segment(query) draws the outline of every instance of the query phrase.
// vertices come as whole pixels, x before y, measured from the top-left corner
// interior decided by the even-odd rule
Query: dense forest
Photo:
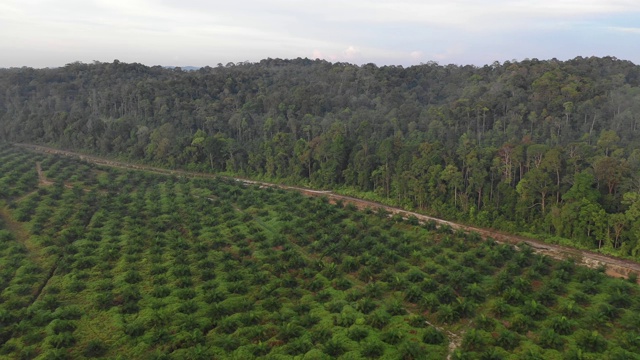
[[[170,167],[217,172],[327,188],[478,225],[543,237],[548,241],[635,258],[640,254],[640,66],[611,57],[590,57],[564,61],[535,59],[491,64],[481,67],[429,63],[413,67],[362,65],[303,59],[267,59],[257,63],[232,63],[191,71],[122,63],[72,63],[56,69],[13,68],[0,70],[0,139],[12,142],[40,143]]]
[[[219,177],[181,177],[99,166],[67,157],[41,154],[6,145],[0,147],[0,359],[189,359],[456,359],[573,359],[637,359],[640,349],[640,292],[634,276],[628,280],[609,278],[600,270],[579,266],[572,260],[557,261],[535,253],[525,243],[515,247],[441,225],[389,214],[383,208],[358,210],[354,205],[328,202],[327,198],[305,197],[298,192],[252,186]]]

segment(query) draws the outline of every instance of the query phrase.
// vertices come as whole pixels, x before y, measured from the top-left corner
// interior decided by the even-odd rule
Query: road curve
[[[593,268],[605,267],[605,272],[608,276],[627,278],[631,273],[640,274],[640,263],[629,260],[623,259],[588,251],[552,244],[545,243],[541,241],[501,232],[494,230],[465,225],[429,216],[374,202],[337,194],[332,192],[277,184],[240,178],[236,178],[203,173],[180,170],[172,170],[149,166],[116,161],[100,157],[38,145],[28,144],[13,144],[15,146],[39,152],[74,157],[95,164],[125,169],[143,170],[162,174],[192,177],[217,178],[225,178],[251,185],[258,185],[264,187],[276,187],[296,191],[308,196],[325,197],[332,201],[341,201],[346,204],[352,204],[360,209],[371,208],[381,208],[392,214],[399,214],[405,217],[414,216],[421,221],[433,221],[439,225],[448,225],[453,229],[468,232],[477,232],[483,239],[492,238],[498,242],[516,245],[526,243],[538,253],[546,255],[559,260],[573,258],[579,264]]]

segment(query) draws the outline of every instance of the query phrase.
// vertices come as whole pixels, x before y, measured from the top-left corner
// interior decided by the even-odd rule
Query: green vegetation
[[[601,272],[536,255],[524,245],[521,250],[447,228],[386,216],[385,212],[332,204],[322,198],[306,198],[298,193],[241,184],[221,179],[191,179],[101,167],[63,157],[34,154],[8,146],[0,146],[0,182],[4,187],[0,233],[1,292],[0,297],[0,357],[13,359],[134,358],[204,359],[215,358],[332,358],[445,359],[453,342],[452,358],[489,359],[636,358],[640,352],[639,334],[640,288],[627,280],[608,278]],[[39,184],[35,165],[39,163],[48,182]]]
[[[191,72],[125,63],[73,63],[58,69],[0,69],[0,139],[15,142],[40,143],[168,167],[217,172],[323,188],[417,210],[453,220],[535,236],[552,242],[639,260],[640,241],[640,66],[613,58],[578,58],[566,61],[530,59],[519,62],[494,63],[483,67],[429,64],[409,67],[333,64],[325,61],[268,59],[257,63],[226,64]]]

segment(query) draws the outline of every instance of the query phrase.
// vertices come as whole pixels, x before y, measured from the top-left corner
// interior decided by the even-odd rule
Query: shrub
[[[586,280],[581,283],[581,288],[583,292],[590,295],[594,295],[599,293],[600,291],[598,284],[591,280]]]
[[[381,333],[380,338],[382,341],[391,345],[396,345],[400,343],[404,338],[404,333],[398,329],[392,329]]]
[[[439,330],[434,327],[428,327],[424,332],[422,337],[422,341],[427,344],[434,345],[438,345],[443,344],[447,340],[445,335]]]
[[[204,295],[204,301],[209,304],[218,303],[219,303],[227,299],[227,294],[225,291],[216,289],[206,292]],[[273,299],[277,304],[279,309],[280,304],[278,301],[272,298],[267,298],[263,303],[263,308],[264,306],[264,302],[266,302],[270,299]],[[271,310],[269,311],[273,311],[275,310]]]
[[[490,331],[494,329],[495,327],[496,322],[493,318],[489,317],[484,314],[481,314],[475,318],[475,324],[476,322],[478,328],[486,331]]]
[[[471,301],[465,300],[467,299],[458,298],[456,303],[454,305],[454,311],[459,315],[457,316],[462,317],[464,318],[472,316],[474,314],[476,307],[475,303]]]
[[[531,318],[525,315],[521,314],[516,314],[513,319],[511,323],[510,329],[519,333],[525,333],[533,327],[533,322]]]
[[[333,357],[337,357],[343,354],[346,350],[346,346],[338,339],[332,339],[327,342],[326,343],[323,348],[323,352]]]
[[[400,346],[399,353],[401,359],[423,359],[427,356],[427,351],[422,345],[417,342],[413,341],[406,341]]]
[[[564,343],[561,336],[552,329],[543,329],[540,333],[538,339],[538,344],[543,347],[553,349],[560,350],[564,347]]]
[[[577,291],[568,298],[572,300],[576,303],[585,306],[585,305],[589,305],[591,301],[591,297],[584,293],[585,292]]]
[[[330,329],[326,328],[319,328],[312,332],[311,333],[311,338],[312,342],[316,343],[316,344],[325,342],[329,339],[330,339],[332,335],[332,331]]]
[[[423,328],[427,326],[427,318],[423,315],[419,314],[413,314],[415,315],[411,315],[408,319],[409,324],[413,327],[418,328]]]
[[[375,341],[370,341],[362,345],[360,352],[363,357],[372,359],[381,357],[384,353],[385,345],[379,341]]]
[[[58,334],[52,335],[47,338],[47,342],[54,348],[66,348],[71,347],[75,344],[76,340],[72,333],[68,332],[63,332]]]
[[[186,300],[193,299],[196,295],[196,293],[194,289],[190,288],[184,288],[186,289],[181,289],[177,290],[175,294],[178,298],[182,300]],[[170,289],[166,289],[169,290],[170,293]],[[167,295],[164,296],[168,296],[168,293]]]
[[[507,350],[512,350],[517,347],[520,341],[519,336],[515,333],[505,329],[499,332],[495,342],[499,346]]]
[[[542,318],[547,314],[547,310],[545,306],[539,303],[534,300],[529,300],[531,301],[527,301],[522,309],[523,314],[531,317],[534,319],[538,320]]]
[[[324,303],[330,300],[332,296],[331,292],[330,292],[326,290],[322,290],[317,293],[315,298],[318,302],[323,303]]]
[[[343,300],[336,300],[338,301],[333,301],[326,304],[325,305],[326,310],[332,313],[340,313],[345,305],[347,303]]]
[[[55,311],[54,316],[60,319],[72,320],[76,320],[81,318],[84,313],[78,306],[72,305],[70,306],[62,307],[58,308],[56,312]]]
[[[351,281],[346,278],[342,277],[339,277],[335,282],[334,288],[342,291],[350,289],[353,285]]]
[[[54,319],[49,325],[49,332],[52,334],[58,334],[68,332],[72,332],[76,330],[77,326],[74,321],[66,320]]]
[[[39,302],[39,303],[43,309],[52,310],[52,311],[56,309],[60,304],[59,300],[55,296],[46,294],[48,295],[43,296]]]
[[[217,329],[221,331],[222,333],[231,334],[235,332],[240,326],[241,324],[239,320],[233,317],[228,317],[226,318],[221,320],[218,324]]]
[[[299,338],[292,341],[286,346],[285,351],[288,355],[301,355],[306,353],[312,348],[313,344],[308,340],[303,338]]]
[[[170,295],[171,294],[171,290],[169,287],[165,286],[156,286],[151,292],[151,296],[155,297],[156,298],[164,298]]]
[[[377,310],[371,314],[367,317],[367,323],[371,326],[378,329],[381,329],[388,324],[391,318],[391,317],[386,311],[382,310]]]
[[[349,329],[347,333],[347,337],[352,340],[358,342],[364,339],[368,336],[369,332],[366,328],[359,326],[354,326]]]
[[[42,358],[48,360],[62,360],[71,359],[71,357],[68,352],[67,349],[51,349],[44,353]]]
[[[484,352],[480,355],[480,360],[501,360],[506,358],[504,353],[496,348],[490,348]]]
[[[610,292],[608,297],[607,302],[615,307],[620,308],[627,308],[631,306],[632,302],[632,296],[618,289],[617,289],[612,292]]]
[[[449,304],[456,300],[457,297],[454,291],[449,285],[445,285],[445,286],[440,287],[436,293],[436,295],[440,303],[447,304]]]
[[[435,292],[438,288],[438,284],[434,279],[430,278],[427,278],[420,283],[420,288],[423,292],[428,293]]]
[[[458,320],[460,315],[456,312],[455,308],[450,305],[444,304],[446,305],[440,305],[438,308],[437,317],[439,322],[443,323],[447,323],[449,324],[454,322]]]
[[[184,314],[192,314],[199,310],[198,309],[199,307],[197,302],[193,300],[187,300],[183,302],[182,303],[178,308],[178,311]]]
[[[541,304],[545,306],[554,306],[557,300],[557,297],[552,290],[547,287],[541,287],[535,294],[535,299]]]
[[[521,304],[524,298],[522,294],[517,288],[513,287],[509,287],[503,294],[502,297],[508,304],[513,305],[517,305]]]
[[[251,354],[257,357],[263,357],[269,353],[271,349],[270,350],[270,346],[267,343],[259,342],[258,343],[251,346]],[[210,359],[212,355],[206,355],[208,356],[202,358],[203,360],[206,359]],[[292,354],[290,355],[294,355],[296,354]]]
[[[561,335],[568,335],[572,333],[575,327],[575,322],[571,320],[564,316],[559,316],[551,319],[551,328],[556,332]]]
[[[590,332],[586,330],[582,330],[580,334],[577,335],[577,344],[584,349],[590,352],[599,353],[603,352],[607,347],[607,341],[595,330]]]
[[[477,303],[479,303],[483,302],[486,298],[486,294],[484,289],[476,283],[472,283],[472,284],[466,286],[465,290],[464,288],[464,293],[466,297],[473,301]]]
[[[402,315],[406,314],[406,311],[403,305],[400,301],[395,300],[386,305],[386,311],[393,316]]]
[[[144,335],[145,331],[145,327],[143,323],[138,321],[139,322],[134,322],[126,324],[124,327],[124,333],[129,336],[132,337],[138,337]]]
[[[473,329],[469,329],[465,334],[462,341],[462,348],[466,351],[480,351],[486,346],[488,342],[488,338],[483,332]]]
[[[560,313],[565,316],[570,318],[574,318],[580,315],[582,311],[582,310],[579,305],[577,305],[574,301],[570,300],[562,303],[561,302],[560,309]]]
[[[84,356],[89,358],[94,357],[101,357],[107,352],[108,348],[102,341],[95,339],[89,341],[84,350],[83,353]]]
[[[432,312],[437,310],[439,308],[440,304],[435,294],[427,294],[420,299],[419,304],[421,310],[425,311],[427,310]]]
[[[303,333],[304,329],[300,326],[296,324],[292,323],[288,323],[281,327],[280,328],[277,337],[279,339],[286,341],[288,341],[292,339],[297,338]]]
[[[235,350],[241,345],[241,341],[237,337],[229,335],[222,335],[224,336],[219,336],[213,341],[214,345],[224,350],[229,353]]]

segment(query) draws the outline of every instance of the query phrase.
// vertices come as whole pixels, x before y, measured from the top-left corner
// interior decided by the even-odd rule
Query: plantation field
[[[607,277],[600,271],[578,266],[571,261],[558,262],[536,254],[524,244],[518,247],[481,240],[479,236],[396,216],[379,209],[362,210],[273,188],[262,189],[223,179],[193,179],[103,167],[64,157],[38,154],[3,145],[0,154],[0,359],[58,359],[95,358],[118,359],[287,359],[369,359],[637,359],[640,353],[640,292],[636,283]]]

